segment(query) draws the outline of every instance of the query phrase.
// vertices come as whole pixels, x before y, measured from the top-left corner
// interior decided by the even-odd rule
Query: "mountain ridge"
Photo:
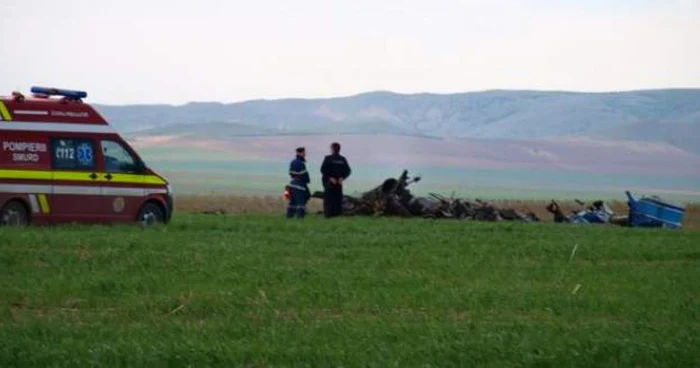
[[[488,89],[475,91],[455,92],[415,92],[409,93],[397,92],[389,90],[373,90],[352,94],[327,97],[292,97],[270,98],[254,98],[243,100],[230,102],[212,101],[200,100],[202,101],[190,101],[178,104],[161,103],[129,104],[94,103],[94,106],[105,107],[134,107],[149,106],[180,107],[192,104],[208,104],[227,105],[240,104],[248,102],[273,102],[289,100],[311,101],[341,99],[350,98],[366,95],[381,94],[404,96],[419,96],[423,95],[444,96],[456,95],[479,94],[496,92],[519,93],[575,94],[588,95],[622,94],[633,93],[656,92],[700,92],[700,87],[676,87],[672,88],[656,88],[610,91],[582,91],[535,89]]]
[[[668,143],[689,152],[700,154],[700,115],[700,89],[685,88],[608,92],[586,92],[519,90],[493,90],[457,93],[421,93],[405,94],[388,91],[372,91],[344,97],[261,99],[232,103],[210,102],[192,102],[180,105],[157,104],[139,105],[95,105],[121,132],[135,135],[164,135],[176,127],[179,135],[213,139],[244,135],[335,134],[390,134],[441,137],[531,139],[563,137],[568,136]]]

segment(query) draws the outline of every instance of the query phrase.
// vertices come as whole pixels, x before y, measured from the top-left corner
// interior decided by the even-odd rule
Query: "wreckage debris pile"
[[[420,177],[410,178],[405,169],[399,177],[386,179],[382,184],[358,197],[350,196],[345,196],[343,203],[343,214],[347,216],[384,216],[407,217],[440,218],[485,221],[514,221],[537,222],[541,220],[532,212],[522,213],[511,208],[498,208],[492,204],[477,199],[473,201],[459,198],[450,198],[434,193],[427,197],[413,196],[407,186],[420,181]],[[311,196],[315,198],[323,198],[323,192],[316,192]]]
[[[628,190],[626,194],[628,199],[627,204],[629,208],[629,215],[617,215],[610,209],[606,203],[600,200],[594,202],[588,207],[582,201],[576,200],[576,203],[580,206],[580,210],[572,211],[569,215],[565,215],[558,203],[553,200],[546,208],[553,216],[556,223],[601,224],[610,224],[622,226],[680,229],[685,215],[685,206],[674,204],[657,197],[644,197],[636,200]]]
[[[343,214],[347,216],[380,216],[417,217],[441,219],[454,219],[484,221],[510,221],[537,222],[541,220],[534,212],[527,210],[526,214],[511,208],[500,208],[489,202],[447,197],[432,192],[428,197],[413,196],[408,188],[412,184],[420,181],[420,176],[410,178],[405,169],[399,177],[386,179],[382,184],[358,197],[345,196],[343,203]],[[589,205],[576,199],[579,208],[566,214],[554,199],[546,206],[546,210],[552,214],[555,223],[592,224],[611,224],[619,226],[681,228],[685,211],[684,207],[666,202],[657,197],[635,199],[627,191],[628,203],[630,216],[615,214],[604,201],[598,200]],[[312,198],[323,198],[323,192],[314,192]]]
[[[579,200],[574,201],[580,206],[580,210],[573,210],[570,214],[566,215],[557,202],[553,200],[546,207],[547,211],[553,215],[553,219],[555,223],[597,224],[611,224],[623,226],[628,226],[628,216],[619,216],[614,213],[606,203],[600,200],[594,202],[587,208],[585,203]]]

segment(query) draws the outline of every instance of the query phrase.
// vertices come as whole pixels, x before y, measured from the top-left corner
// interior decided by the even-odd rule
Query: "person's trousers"
[[[290,192],[291,197],[288,203],[287,212],[287,218],[304,218],[306,215],[306,205],[308,198],[307,191],[294,188],[291,188]]]
[[[326,218],[341,216],[342,214],[343,192],[342,186],[328,185],[324,189],[324,214]]]

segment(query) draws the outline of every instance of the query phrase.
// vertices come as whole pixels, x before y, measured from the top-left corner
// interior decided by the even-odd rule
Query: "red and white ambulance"
[[[82,101],[87,96],[85,92],[33,86],[31,98],[15,92],[9,97],[0,97],[0,225],[14,225],[64,223],[113,223],[117,222],[168,223],[173,213],[172,190],[167,180],[147,167],[137,154],[94,108]]]

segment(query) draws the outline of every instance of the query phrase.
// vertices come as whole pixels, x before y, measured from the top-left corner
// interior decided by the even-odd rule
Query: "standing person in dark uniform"
[[[292,217],[304,218],[306,214],[306,205],[310,197],[310,193],[308,187],[310,180],[308,172],[306,168],[305,149],[306,148],[300,147],[296,149],[296,158],[290,162],[289,173],[291,180],[288,188],[290,195],[287,211],[287,218],[294,218]]]
[[[351,169],[345,157],[340,154],[340,144],[335,142],[331,144],[331,154],[325,157],[321,167],[322,178],[324,189],[324,214],[326,218],[336,217],[342,215],[343,187],[343,183],[351,174]]]

